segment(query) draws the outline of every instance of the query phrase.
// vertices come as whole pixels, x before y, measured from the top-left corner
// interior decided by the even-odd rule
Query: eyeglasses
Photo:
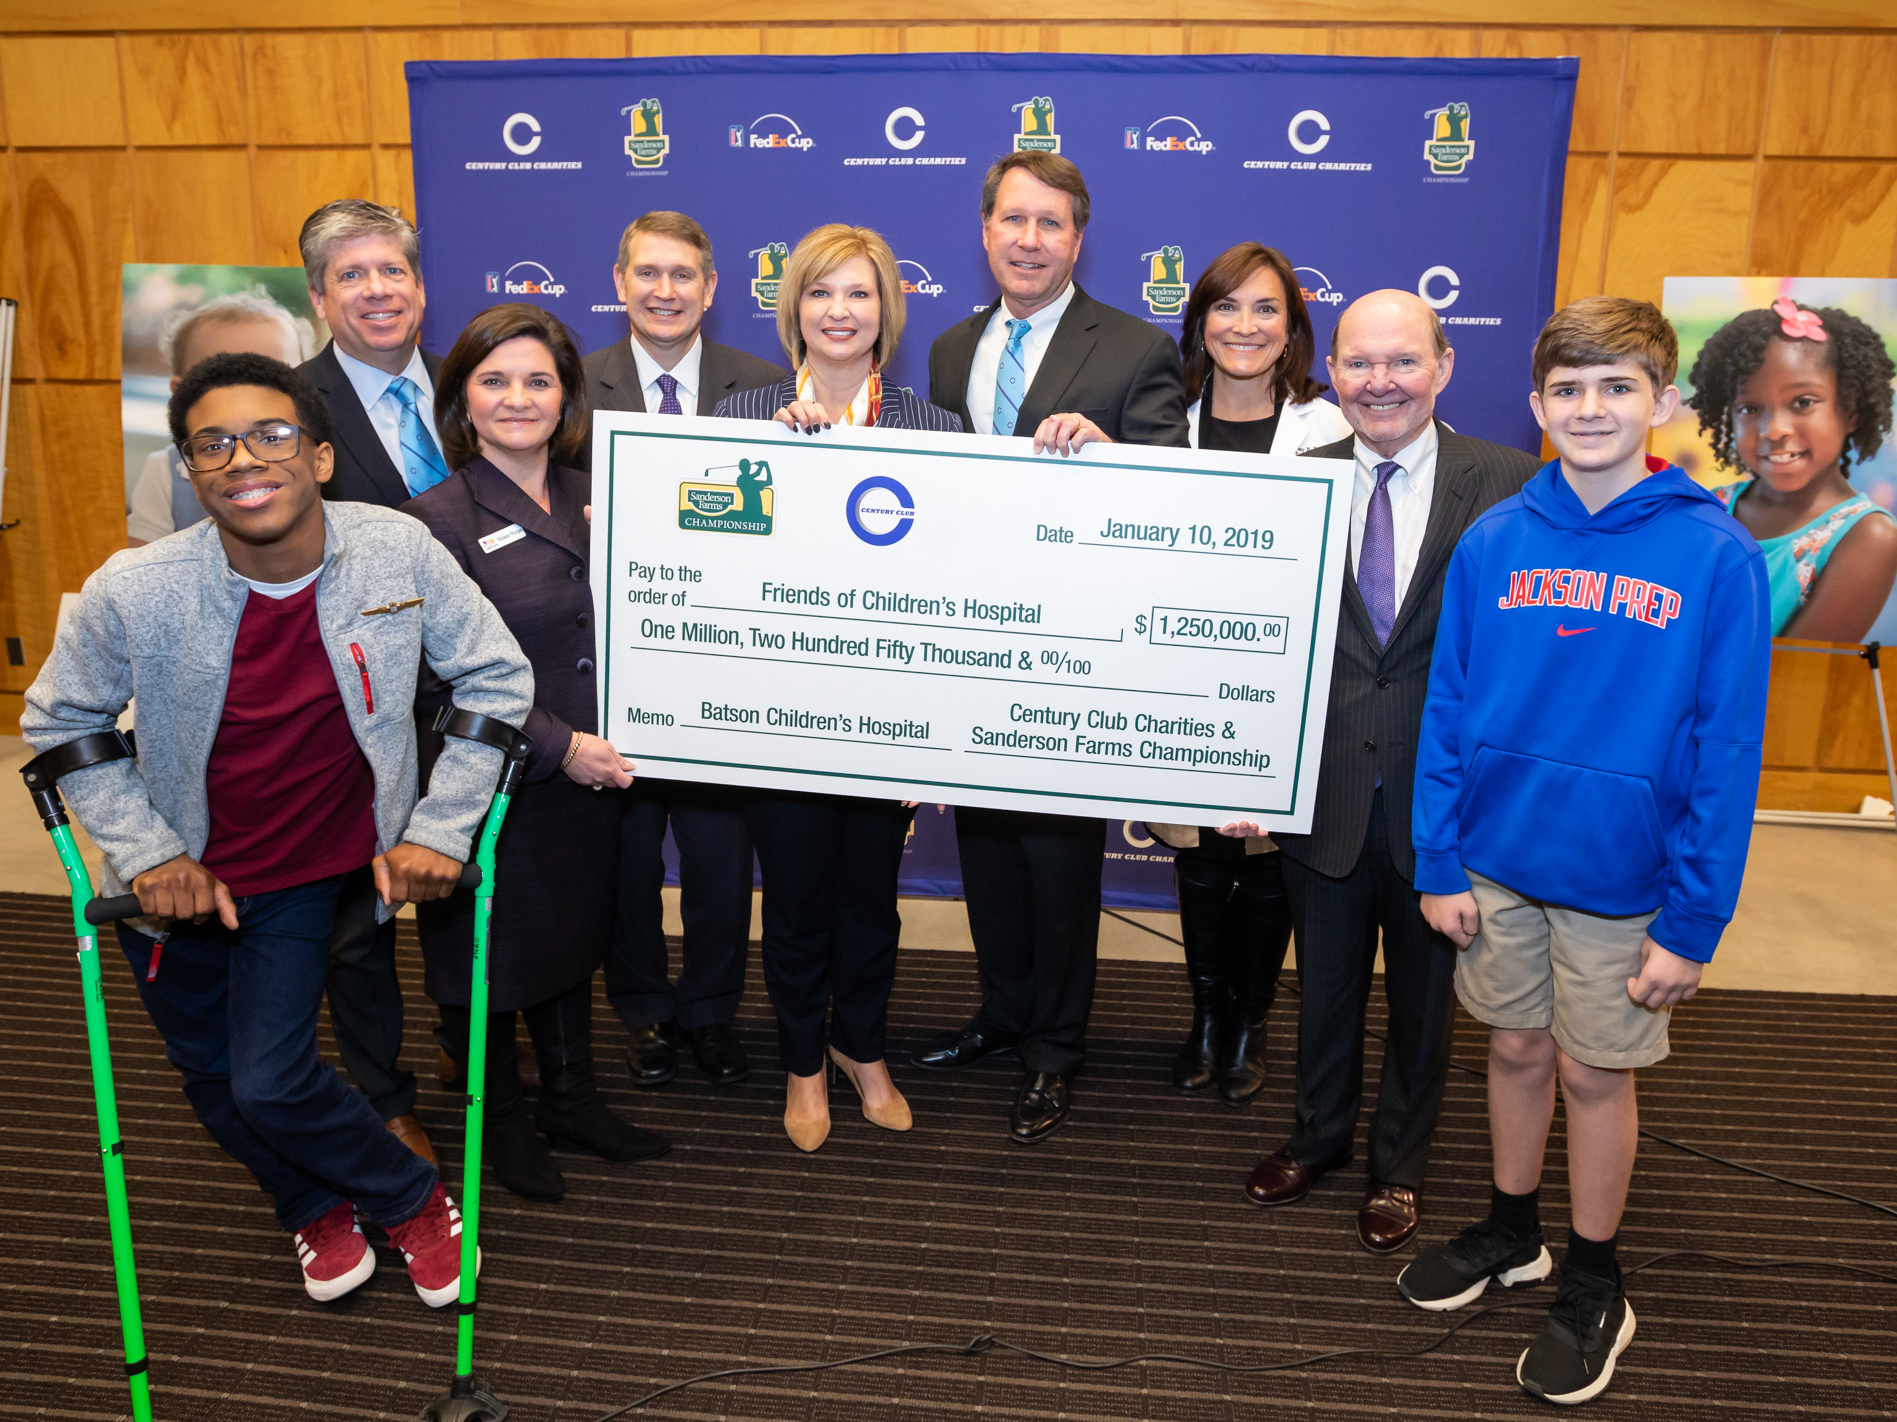
[[[302,428],[294,424],[280,423],[255,427],[239,435],[221,434],[198,435],[179,442],[178,447],[188,469],[195,473],[215,472],[229,465],[240,440],[254,457],[265,462],[283,462],[295,457],[299,451]]]

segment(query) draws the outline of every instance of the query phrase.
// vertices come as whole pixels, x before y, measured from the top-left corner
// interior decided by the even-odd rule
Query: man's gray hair
[[[174,375],[184,375],[186,354],[193,334],[202,324],[276,321],[283,325],[297,354],[297,364],[314,354],[314,330],[309,320],[288,310],[258,287],[215,298],[199,306],[181,310],[171,317],[160,336],[158,346],[161,357]]]
[[[369,236],[389,236],[399,244],[411,270],[419,280],[419,243],[416,229],[398,209],[361,199],[344,199],[326,203],[310,215],[299,233],[299,248],[310,290],[321,293],[329,255],[337,245]]]

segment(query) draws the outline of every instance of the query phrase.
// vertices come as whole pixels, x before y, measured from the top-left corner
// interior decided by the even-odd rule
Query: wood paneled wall
[[[1273,52],[1449,56],[1580,56],[1581,72],[1565,197],[1558,301],[1602,291],[1658,299],[1666,274],[1897,275],[1897,9],[1885,0],[1684,0],[1660,9],[1627,1],[1395,0],[1373,24],[1334,0],[1159,0],[1056,0],[1030,25],[1004,0],[708,0],[688,12],[706,24],[624,23],[629,6],[604,0],[331,0],[140,0],[10,0],[0,11],[0,292],[22,300],[4,516],[21,524],[0,536],[0,636],[21,638],[23,665],[0,665],[0,726],[17,716],[18,696],[49,649],[57,602],[124,540],[118,405],[120,263],[179,261],[294,263],[297,226],[321,200],[355,194],[412,207],[403,60],[969,50],[1167,53]],[[900,23],[920,11],[939,23]]]

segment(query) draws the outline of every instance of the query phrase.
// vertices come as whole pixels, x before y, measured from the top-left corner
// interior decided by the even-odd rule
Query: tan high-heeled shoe
[[[879,1107],[872,1107],[864,1095],[856,1069],[858,1064],[831,1047],[828,1054],[855,1088],[863,1102],[863,1113],[866,1119],[881,1128],[897,1132],[907,1132],[913,1127],[913,1115],[907,1102],[898,1089],[895,1102]]]
[[[788,1100],[784,1117],[784,1126],[789,1139],[799,1150],[807,1153],[814,1152],[824,1143],[830,1133],[831,1123],[828,1105],[829,1071],[827,1066],[819,1073],[824,1088],[821,1114],[812,1116],[796,1116],[792,1114]]]

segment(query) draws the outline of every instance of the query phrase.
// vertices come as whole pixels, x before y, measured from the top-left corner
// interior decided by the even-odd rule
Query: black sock
[[[1531,1237],[1540,1226],[1538,1211],[1539,1186],[1523,1194],[1511,1194],[1492,1184],[1490,1218],[1514,1237],[1525,1239]]]
[[[1618,1281],[1620,1277],[1617,1255],[1617,1234],[1604,1241],[1597,1241],[1586,1238],[1571,1227],[1564,1272],[1578,1272],[1597,1278]]]

